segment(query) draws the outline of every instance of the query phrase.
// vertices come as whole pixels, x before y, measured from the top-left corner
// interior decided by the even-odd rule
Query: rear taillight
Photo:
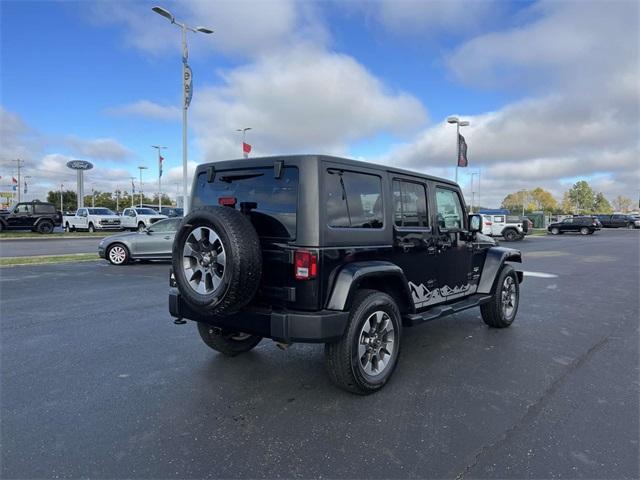
[[[317,255],[311,252],[302,250],[297,250],[294,255],[295,275],[296,280],[308,280],[316,277],[317,273]]]
[[[219,205],[224,206],[228,206],[235,207],[237,200],[235,197],[219,197],[218,200]]]
[[[492,222],[485,222],[485,225],[490,226],[492,225]]]

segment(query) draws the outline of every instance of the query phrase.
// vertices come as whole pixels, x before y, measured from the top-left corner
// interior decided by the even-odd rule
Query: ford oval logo
[[[67,162],[66,166],[71,169],[78,170],[88,170],[93,168],[93,164],[90,162],[82,160],[74,160]]]

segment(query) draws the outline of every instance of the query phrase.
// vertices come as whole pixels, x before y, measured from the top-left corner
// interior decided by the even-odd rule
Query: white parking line
[[[549,273],[539,272],[527,271],[523,271],[524,276],[530,277],[545,278],[557,278],[558,276],[559,275]]]

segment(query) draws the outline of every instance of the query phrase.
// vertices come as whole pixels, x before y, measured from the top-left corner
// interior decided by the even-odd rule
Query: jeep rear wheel
[[[360,290],[353,301],[345,333],[338,342],[325,344],[325,356],[327,369],[332,382],[342,389],[359,394],[370,394],[382,388],[390,378],[397,364],[400,348],[401,328],[400,313],[394,300],[387,294],[374,290]]]
[[[36,229],[38,233],[44,234],[48,234],[53,232],[54,227],[53,223],[47,220],[39,223]]]
[[[220,329],[209,325],[205,323],[198,322],[198,331],[205,344],[211,348],[225,355],[232,357],[245,352],[249,351],[259,344],[262,339],[260,336],[239,332],[235,332],[224,329]]]
[[[586,227],[582,227],[580,230],[580,233],[583,235],[588,235],[590,233],[590,229]]]
[[[514,269],[509,265],[505,265],[502,269],[497,279],[491,301],[485,304],[481,305],[481,314],[484,322],[488,325],[495,328],[504,328],[510,326],[514,320],[517,313],[519,302],[519,285],[517,276]]]
[[[558,235],[560,232],[559,228],[555,227],[553,227],[552,229],[551,227],[550,233],[553,235]]]
[[[249,303],[256,294],[262,273],[262,256],[258,235],[247,217],[240,212],[229,207],[203,207],[194,211],[184,218],[176,235],[172,252],[172,263],[178,289],[186,301],[199,310],[206,310],[208,314],[223,315],[234,313]]]

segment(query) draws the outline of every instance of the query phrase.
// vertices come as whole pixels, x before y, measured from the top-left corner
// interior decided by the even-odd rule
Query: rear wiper
[[[349,206],[346,189],[344,183],[342,173],[340,172],[339,174],[338,172],[340,184],[342,189],[342,200],[344,200],[349,221],[349,226],[351,226],[351,218]]]
[[[222,176],[221,175],[220,180],[226,183],[231,183],[232,181],[239,180],[244,180],[259,177],[265,175],[262,173],[252,173],[250,174],[244,174],[228,175]]]

